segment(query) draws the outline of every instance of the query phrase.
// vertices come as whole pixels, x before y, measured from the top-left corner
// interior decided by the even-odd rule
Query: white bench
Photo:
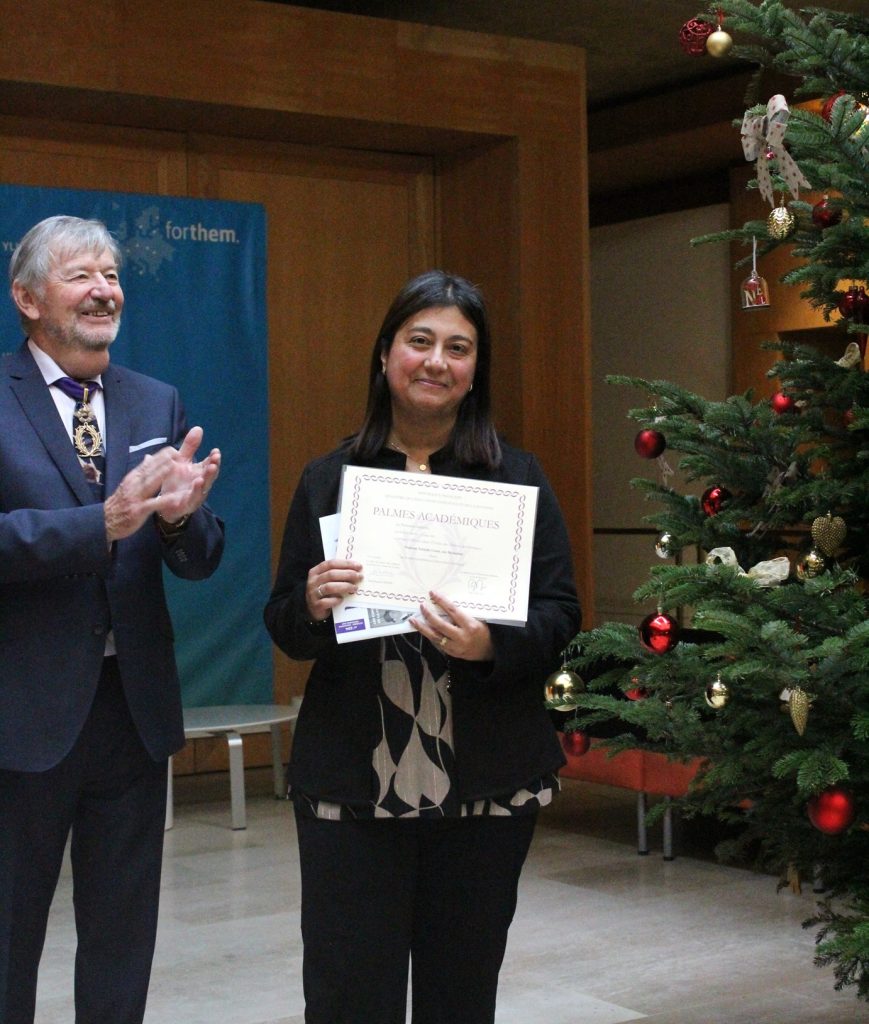
[[[267,704],[237,705],[185,708],[183,713],[185,737],[189,739],[224,736],[228,743],[232,829],[246,829],[243,747],[242,734],[271,732],[274,793],[279,799],[287,795],[283,768],[281,727],[295,722],[302,699],[296,697],[290,705]],[[167,787],[166,829],[172,828],[174,822],[172,761],[170,757]]]

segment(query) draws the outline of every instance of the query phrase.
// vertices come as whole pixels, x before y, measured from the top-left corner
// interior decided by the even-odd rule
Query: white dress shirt
[[[29,338],[28,347],[45,381],[72,444],[73,440],[73,416],[76,403],[74,399],[63,392],[60,388],[52,386],[59,378],[69,376],[52,358]],[[99,427],[105,452],[107,441],[107,428],[105,412],[105,403],[102,388],[101,374],[92,378],[101,388],[88,398]],[[105,657],[116,653],[113,631],[109,631],[106,638]]]

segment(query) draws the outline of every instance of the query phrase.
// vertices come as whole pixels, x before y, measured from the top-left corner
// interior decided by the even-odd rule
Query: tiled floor
[[[869,1007],[849,993],[835,993],[831,975],[811,966],[813,936],[799,926],[812,910],[812,894],[776,893],[775,879],[715,865],[701,843],[684,841],[694,854],[665,863],[654,845],[650,857],[638,857],[634,849],[634,803],[629,793],[569,781],[555,805],[544,813],[525,871],[501,982],[497,1024],[615,1024],[641,1020],[654,1024],[844,1024],[869,1020]],[[266,795],[268,779],[258,781],[249,774],[248,787],[264,794],[249,796],[247,831],[230,831],[228,799],[196,801],[177,788],[175,826],[167,835],[160,931],[146,1024],[302,1024],[301,945],[298,933],[299,881],[291,807]],[[54,908],[40,978],[38,1024],[72,1024],[71,969],[74,947],[69,874],[65,869]],[[212,795],[222,796],[226,780],[217,779]]]

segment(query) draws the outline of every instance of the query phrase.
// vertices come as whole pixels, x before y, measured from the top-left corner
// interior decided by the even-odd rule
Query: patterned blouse
[[[515,793],[474,801],[462,801],[457,797],[448,660],[444,655],[420,634],[412,631],[381,639],[381,684],[378,696],[381,723],[380,738],[371,758],[377,796],[368,807],[354,807],[294,794],[300,811],[324,819],[338,820],[357,819],[480,816],[512,816],[530,813],[549,803],[560,785],[556,774],[547,775]]]

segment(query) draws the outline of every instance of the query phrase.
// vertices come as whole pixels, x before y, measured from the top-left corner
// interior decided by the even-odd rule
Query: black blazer
[[[490,624],[495,653],[493,662],[478,663],[449,658],[458,795],[463,800],[505,795],[560,767],[565,761],[543,701],[544,679],[560,665],[561,651],[578,631],[581,619],[566,529],[558,503],[535,457],[504,444],[502,464],[496,472],[483,474],[458,465],[446,450],[431,456],[433,473],[536,486],[539,493],[531,575],[528,620],[524,628]],[[304,597],[308,570],[324,559],[318,518],[336,512],[342,467],[351,461],[343,447],[310,463],[304,470],[289,510],[274,588],[264,613],[265,624],[276,644],[293,659],[315,659],[294,733],[290,772],[291,785],[309,796],[349,804],[367,804],[373,799],[372,752],[377,743],[381,639],[337,645],[331,618],[321,625],[310,625]],[[404,470],[405,456],[385,448],[371,465],[389,469]]]

